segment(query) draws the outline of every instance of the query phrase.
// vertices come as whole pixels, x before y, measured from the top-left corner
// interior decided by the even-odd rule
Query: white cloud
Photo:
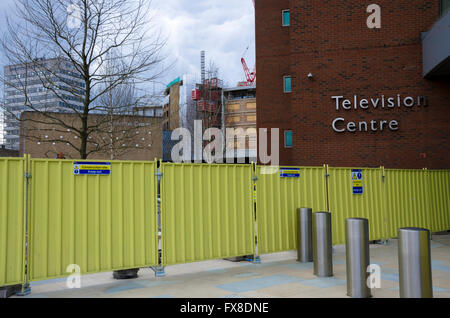
[[[239,81],[246,80],[240,60],[246,48],[250,47],[245,57],[248,65],[251,69],[255,64],[254,13],[253,5],[251,0],[153,0],[154,17],[153,21],[161,30],[164,36],[168,38],[168,42],[164,52],[167,57],[166,64],[174,63],[173,67],[159,80],[164,83],[168,83],[175,78],[187,73],[200,74],[200,51],[205,49],[207,64],[211,59],[220,68],[219,72],[224,81],[233,87]],[[12,5],[15,0],[1,0],[0,5],[0,16],[8,13],[6,8]],[[3,32],[4,27],[0,26]]]
[[[229,0],[225,1],[215,0],[204,1],[180,0],[154,0],[153,5],[156,10],[156,17],[155,22],[161,23],[160,27],[168,40],[166,51],[170,61],[175,61],[174,67],[166,76],[165,82],[184,73],[200,73],[200,51],[205,49],[207,64],[211,59],[219,68],[219,72],[224,81],[232,86],[245,79],[240,59],[245,50],[250,47],[245,57],[250,68],[254,67],[255,61],[254,18],[254,8],[251,0]]]

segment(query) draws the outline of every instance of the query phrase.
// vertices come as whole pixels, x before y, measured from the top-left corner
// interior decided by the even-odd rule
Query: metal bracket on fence
[[[256,182],[257,180],[258,182],[258,177],[256,176],[255,175],[252,179],[252,181]]]
[[[160,181],[161,181],[162,177],[163,177],[163,173],[161,172],[159,168],[158,167],[156,174],[155,172],[155,176],[157,176],[157,180]]]
[[[25,178],[28,179],[32,178],[32,174],[28,172],[27,171],[24,175]]]
[[[157,210],[158,218],[158,239],[160,245],[161,243],[161,218],[160,220],[161,214],[161,196],[159,184],[162,180],[163,174],[160,169],[161,168],[157,168],[157,173],[156,171],[155,176],[157,176],[158,187],[157,188],[157,192],[158,212]],[[161,250],[159,250],[158,255],[158,261],[159,265],[151,267],[151,268],[155,273],[155,277],[165,277],[166,275],[164,266],[161,266],[162,262],[161,254]]]
[[[165,267],[161,266],[156,266],[158,267],[151,267],[151,268],[155,273],[155,277],[164,277],[166,276],[165,271]]]

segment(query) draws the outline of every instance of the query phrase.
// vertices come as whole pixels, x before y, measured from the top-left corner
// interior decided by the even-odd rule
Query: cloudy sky
[[[200,51],[205,49],[207,62],[212,59],[219,67],[219,72],[230,85],[234,85],[245,78],[240,60],[247,47],[250,47],[245,57],[249,66],[253,67],[255,62],[254,17],[254,8],[251,0],[154,0],[154,4],[158,11],[158,16],[169,39],[168,47],[170,56],[176,59],[176,73],[198,73],[200,66]]]
[[[167,84],[177,77],[186,73],[193,74],[200,74],[200,51],[205,49],[207,65],[211,59],[219,68],[219,73],[227,84],[234,86],[245,78],[240,60],[247,47],[250,47],[245,56],[248,65],[251,69],[255,64],[254,15],[254,8],[251,0],[153,0],[152,5],[154,9],[154,22],[160,27],[163,34],[169,40],[165,49],[167,59],[166,64],[174,66],[159,80]],[[0,0],[0,16],[2,21],[15,0]],[[4,31],[4,25],[0,25],[0,31]]]

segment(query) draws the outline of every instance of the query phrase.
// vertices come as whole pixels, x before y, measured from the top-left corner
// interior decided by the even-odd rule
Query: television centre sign
[[[335,106],[337,111],[352,111],[360,109],[364,111],[381,109],[382,110],[390,110],[402,108],[424,107],[428,106],[426,96],[419,96],[415,98],[410,96],[402,96],[399,94],[395,97],[388,97],[384,95],[378,97],[366,99],[367,98],[359,98],[357,94],[351,98],[347,98],[344,96],[334,96],[330,97],[335,101]],[[338,117],[333,120],[332,125],[333,130],[338,133],[351,132],[366,132],[370,131],[374,132],[387,130],[394,131],[399,131],[399,122],[393,119],[387,120],[377,120],[354,122],[347,122],[344,117]]]

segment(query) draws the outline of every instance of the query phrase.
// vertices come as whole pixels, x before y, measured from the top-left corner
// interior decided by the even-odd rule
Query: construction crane
[[[241,63],[243,67],[246,78],[246,80],[248,81],[239,83],[239,86],[252,86],[255,84],[256,80],[256,65],[253,70],[254,71],[250,71],[245,60],[245,55],[247,52],[249,48],[250,47],[247,47],[241,59]],[[254,8],[255,6],[255,0],[251,0],[253,1]]]
[[[255,69],[251,72],[247,65],[247,64],[244,57],[242,57],[241,60],[242,65],[243,67],[247,82],[245,82],[246,85],[244,86],[253,86],[256,80],[256,71]],[[244,56],[246,56],[245,55],[249,48],[248,47],[243,55]]]

